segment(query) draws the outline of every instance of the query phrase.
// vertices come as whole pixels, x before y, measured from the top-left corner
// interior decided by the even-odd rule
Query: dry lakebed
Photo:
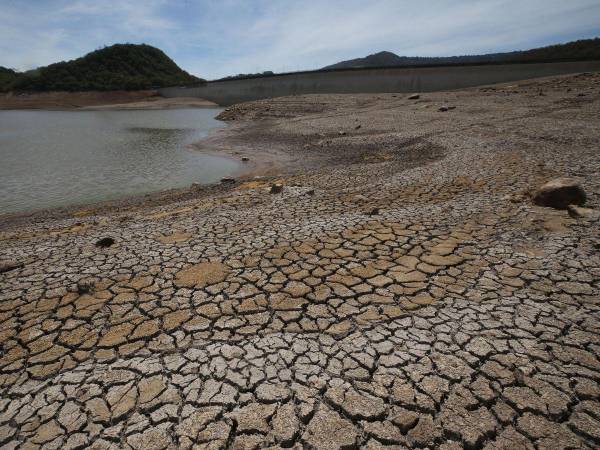
[[[284,448],[329,449],[431,448],[450,449],[591,449],[600,447],[600,76],[588,73],[450,92],[407,94],[317,95],[287,97],[231,106],[220,115],[231,124],[197,144],[198,148],[249,160],[247,172],[219,185],[178,190],[129,200],[0,219],[0,445],[4,448],[43,449]],[[585,191],[586,203],[561,209],[534,204],[534,192],[548,181],[567,177]]]

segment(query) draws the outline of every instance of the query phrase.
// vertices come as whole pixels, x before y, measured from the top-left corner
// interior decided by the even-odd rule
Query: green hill
[[[14,73],[15,77],[0,71],[0,90],[34,91],[134,90],[147,89],[169,86],[198,84],[205,81],[184,71],[162,51],[149,45],[125,44],[117,44],[91,52],[78,59],[53,64],[23,73]]]
[[[16,81],[19,76],[17,72],[11,69],[0,66],[0,91],[5,86],[10,86]]]
[[[364,57],[340,62],[323,68],[324,69],[337,69],[371,67],[392,67],[422,65],[457,64],[499,62],[540,61],[569,60],[600,60],[600,38],[595,38],[528,50],[504,53],[443,57],[415,57],[399,56],[391,52],[384,51]]]

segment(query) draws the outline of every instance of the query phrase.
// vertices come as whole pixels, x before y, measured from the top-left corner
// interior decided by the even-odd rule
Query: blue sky
[[[0,0],[0,65],[23,70],[80,56],[97,48],[119,42],[146,43],[161,48],[183,68],[196,75],[210,79],[233,74],[272,70],[277,72],[314,69],[339,61],[386,50],[402,55],[437,56],[494,52],[529,48],[583,38],[600,36],[600,0],[319,0],[65,0]]]

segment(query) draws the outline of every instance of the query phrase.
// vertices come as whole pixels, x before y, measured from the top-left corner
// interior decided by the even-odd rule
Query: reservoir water
[[[230,159],[202,154],[189,148],[190,144],[206,136],[209,130],[225,125],[213,118],[221,111],[215,107],[187,109],[120,111],[0,111],[0,214],[43,209],[120,198],[127,196],[186,186],[194,182],[211,183],[235,171],[239,166],[237,162]]]

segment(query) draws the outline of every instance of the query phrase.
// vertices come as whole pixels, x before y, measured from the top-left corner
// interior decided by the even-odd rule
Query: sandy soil
[[[1,222],[0,253],[13,264],[0,265],[0,444],[8,447],[89,448],[301,448],[592,449],[600,444],[600,129],[600,74],[584,74],[460,91],[425,94],[413,101],[405,95],[326,95],[283,98],[238,105],[223,112],[233,125],[198,144],[199,150],[250,158],[247,175],[232,183],[160,194],[101,206],[94,205]],[[557,175],[578,178],[588,195],[588,208],[581,215],[532,205],[530,192]],[[279,195],[268,192],[274,180],[285,185]]]
[[[113,91],[101,92],[97,91],[83,92],[54,92],[22,94],[0,94],[0,109],[44,109],[49,110],[94,109],[153,109],[170,108],[216,106],[211,102],[196,98],[188,98],[166,99],[158,95],[157,91],[151,90],[143,91]]]

